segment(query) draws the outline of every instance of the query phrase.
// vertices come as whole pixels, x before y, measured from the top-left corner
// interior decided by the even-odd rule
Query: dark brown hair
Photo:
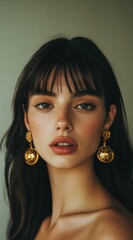
[[[13,101],[13,120],[11,125],[1,143],[5,142],[6,147],[5,166],[5,177],[11,213],[8,232],[8,239],[17,240],[33,240],[39,228],[41,223],[47,216],[51,215],[52,209],[51,189],[50,188],[49,178],[45,161],[40,158],[38,163],[33,166],[26,165],[24,161],[24,154],[28,146],[25,137],[26,130],[23,119],[23,107],[28,111],[28,104],[29,94],[36,92],[42,92],[47,90],[49,78],[52,71],[54,72],[50,88],[51,92],[58,75],[63,71],[69,91],[72,91],[69,82],[70,78],[77,92],[85,88],[90,91],[95,90],[99,96],[105,96],[106,113],[113,102],[117,107],[117,112],[115,120],[111,128],[111,138],[108,144],[111,146],[115,153],[115,158],[113,162],[109,164],[103,164],[97,161],[96,156],[94,159],[95,170],[97,175],[104,186],[127,208],[133,212],[133,184],[132,180],[133,160],[133,152],[129,141],[126,117],[124,106],[120,90],[113,71],[107,59],[96,45],[89,39],[82,37],[76,37],[71,39],[61,38],[53,39],[42,46],[32,57],[25,67],[18,80],[15,91]]]

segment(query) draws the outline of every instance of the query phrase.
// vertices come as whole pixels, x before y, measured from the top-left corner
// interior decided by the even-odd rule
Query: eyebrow
[[[95,96],[99,96],[99,94],[96,90],[92,89],[88,89],[90,90],[84,90],[78,91],[74,93],[72,93],[73,98],[74,97],[77,97],[89,95]]]
[[[46,91],[40,91],[42,90],[38,91],[33,91],[31,92],[31,96],[38,95],[43,95],[55,97],[57,96],[57,94],[53,92],[48,91],[44,90]]]
[[[88,89],[90,90],[84,90],[78,91],[74,93],[72,93],[72,97],[74,98],[83,96],[92,95],[90,96],[95,96],[99,97],[100,95],[97,91],[93,89]],[[47,96],[56,97],[57,95],[56,93],[52,92],[45,90],[47,91],[33,91],[31,94],[31,96],[36,95],[43,95]]]

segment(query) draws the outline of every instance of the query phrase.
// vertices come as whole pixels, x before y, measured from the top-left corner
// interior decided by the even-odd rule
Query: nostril
[[[58,124],[57,128],[55,129],[59,130],[66,131],[71,131],[72,129],[72,128],[71,124]]]

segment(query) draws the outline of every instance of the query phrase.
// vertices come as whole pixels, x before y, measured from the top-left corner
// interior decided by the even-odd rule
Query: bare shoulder
[[[42,223],[36,236],[34,240],[40,240],[44,239],[45,234],[45,230],[46,231],[48,227],[50,222],[50,218],[48,216]]]
[[[97,219],[96,228],[94,240],[96,239],[99,240],[133,240],[133,215],[126,210],[124,209],[118,209],[120,210],[113,209],[103,210],[102,212]]]

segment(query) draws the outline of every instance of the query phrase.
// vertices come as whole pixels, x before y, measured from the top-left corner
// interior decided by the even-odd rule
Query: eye
[[[74,108],[85,111],[91,111],[96,107],[92,104],[88,103],[82,103],[78,105]]]
[[[34,106],[36,107],[43,110],[44,108],[44,110],[47,109],[52,109],[53,107],[51,104],[44,102],[37,104]]]

